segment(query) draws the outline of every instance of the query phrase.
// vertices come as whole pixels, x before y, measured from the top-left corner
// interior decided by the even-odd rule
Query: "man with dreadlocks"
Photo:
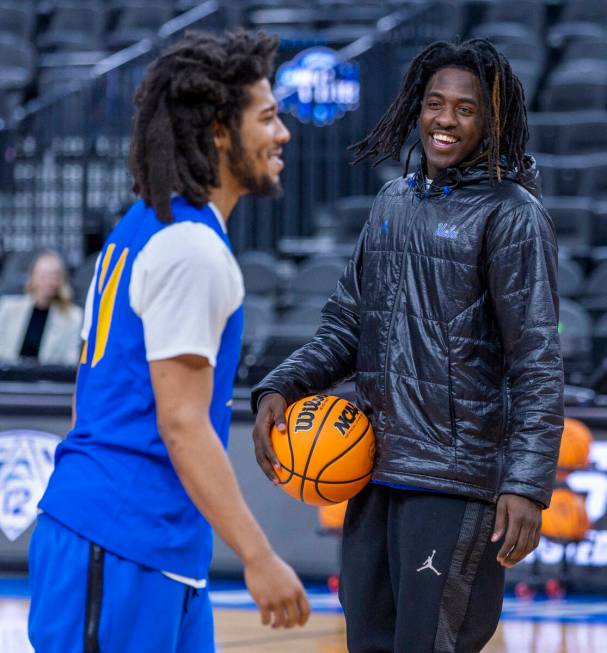
[[[352,653],[480,652],[497,627],[503,596],[505,567],[512,567],[538,545],[542,510],[550,499],[563,422],[563,374],[557,327],[557,247],[552,223],[538,199],[534,162],[523,154],[528,135],[523,90],[505,58],[485,39],[456,43],[434,42],[412,61],[399,94],[373,131],[354,147],[357,159],[396,157],[416,126],[424,153],[418,171],[387,183],[377,196],[354,253],[325,308],[317,335],[265,378],[253,392],[253,407],[259,410],[254,435],[258,463],[272,480],[277,461],[266,434],[274,422],[283,431],[285,406],[307,394],[316,393],[354,375],[358,402],[372,422],[377,438],[377,454],[372,482],[349,503],[344,525],[340,596],[346,616],[348,645]]]
[[[290,136],[277,112],[269,81],[278,42],[277,38],[242,31],[222,37],[193,33],[162,54],[151,66],[136,95],[136,109],[130,166],[139,200],[126,213],[104,245],[87,300],[83,332],[84,343],[75,396],[75,425],[57,450],[55,469],[40,505],[41,513],[30,547],[31,590],[30,639],[40,653],[106,652],[111,653],[209,653],[214,650],[212,614],[207,585],[213,527],[241,559],[248,588],[261,611],[262,623],[279,627],[306,623],[310,607],[295,572],[276,555],[244,501],[225,452],[230,421],[232,389],[239,357],[243,315],[243,279],[231,250],[225,224],[239,198],[247,194],[274,195],[280,191],[281,151]]]

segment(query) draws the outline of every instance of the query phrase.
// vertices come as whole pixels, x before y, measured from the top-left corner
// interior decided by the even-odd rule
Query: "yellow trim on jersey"
[[[115,247],[115,243],[109,244],[107,249],[103,260],[98,282],[98,293],[101,293],[111,258],[113,254]]]
[[[120,257],[114,268],[102,293],[98,311],[96,335],[95,348],[91,367],[95,367],[104,355],[107,344],[115,302],[118,286],[124,267],[129,249],[125,248],[122,252]],[[108,261],[111,256],[110,247],[114,248],[111,243],[104,259],[102,272],[100,278],[100,283],[107,271],[106,258]]]

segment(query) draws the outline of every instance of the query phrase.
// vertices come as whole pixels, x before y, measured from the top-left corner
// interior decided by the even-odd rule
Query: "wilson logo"
[[[457,229],[453,226],[450,227],[447,223],[439,223],[434,235],[438,237],[443,238],[454,240],[458,238],[458,233]]]
[[[313,398],[306,400],[303,404],[303,410],[298,414],[295,426],[295,432],[306,431],[311,429],[317,412],[324,402],[326,398],[326,395],[318,395]]]
[[[360,411],[357,407],[350,403],[348,403],[334,424],[334,427],[339,431],[342,436],[346,436],[353,423],[355,422]]]

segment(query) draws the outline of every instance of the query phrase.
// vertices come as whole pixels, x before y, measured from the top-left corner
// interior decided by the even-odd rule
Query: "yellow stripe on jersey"
[[[108,280],[107,284],[103,290],[100,302],[97,323],[95,348],[92,363],[94,368],[104,355],[107,344],[118,286],[124,267],[129,249],[125,248],[122,252],[120,257]],[[100,283],[107,271],[106,259],[111,258],[110,248],[113,244],[108,247],[108,251],[104,260],[100,278]]]
[[[104,257],[102,264],[98,282],[98,293],[101,293],[104,283],[108,268],[115,248],[115,243],[109,244]]]
[[[85,340],[83,344],[81,356],[80,361],[81,364],[86,364],[87,358],[88,348],[87,343],[88,345],[88,340]]]

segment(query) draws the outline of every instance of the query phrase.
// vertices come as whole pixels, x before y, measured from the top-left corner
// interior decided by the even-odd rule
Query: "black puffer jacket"
[[[553,223],[534,194],[535,165],[529,157],[525,183],[504,170],[502,182],[492,184],[485,167],[447,169],[427,192],[422,172],[387,183],[378,194],[353,256],[324,308],[319,332],[253,389],[253,407],[261,393],[276,390],[290,403],[309,394],[319,392],[355,374],[358,403],[372,421],[378,443],[374,479],[380,482],[409,485],[493,501],[503,492],[524,495],[545,505],[549,503],[563,424],[563,374],[558,332],[557,247]]]

